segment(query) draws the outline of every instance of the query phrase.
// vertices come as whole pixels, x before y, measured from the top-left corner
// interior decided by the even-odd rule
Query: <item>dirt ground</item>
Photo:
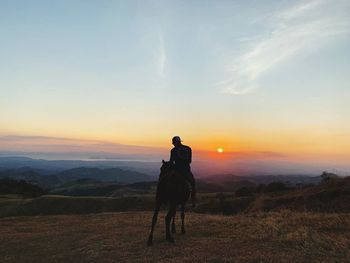
[[[207,215],[192,213],[186,214],[186,235],[175,234],[176,243],[172,244],[165,241],[164,226],[164,214],[160,214],[154,237],[154,243],[152,247],[147,247],[146,243],[150,227],[152,212],[104,213],[98,214],[13,217],[0,219],[0,263],[43,262],[66,262],[70,263],[107,262],[350,262],[350,214],[297,213],[288,211],[229,216]],[[180,230],[180,217],[177,221]]]

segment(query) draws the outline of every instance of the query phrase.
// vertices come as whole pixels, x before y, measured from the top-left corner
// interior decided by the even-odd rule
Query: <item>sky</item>
[[[350,6],[349,0],[267,1],[70,1],[35,1],[0,0],[0,150],[55,151],[60,146],[68,151],[67,139],[84,146],[89,145],[93,151],[120,151],[117,145],[128,145],[136,152],[145,146],[152,151],[171,148],[171,137],[180,135],[185,144],[200,152],[215,152],[218,147],[225,149],[223,154],[235,153],[258,154],[263,153],[269,156],[288,156],[301,159],[306,158],[321,161],[325,159],[345,163],[350,155]],[[100,145],[108,145],[107,150]]]

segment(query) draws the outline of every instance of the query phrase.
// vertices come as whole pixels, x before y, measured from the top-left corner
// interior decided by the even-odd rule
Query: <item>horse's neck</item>
[[[164,173],[161,173],[159,177],[159,181],[163,181],[171,178],[175,175],[175,170],[171,170]]]

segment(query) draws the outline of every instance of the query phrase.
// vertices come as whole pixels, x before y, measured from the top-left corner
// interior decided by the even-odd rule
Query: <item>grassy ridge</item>
[[[198,194],[198,205],[194,212],[204,213],[234,215],[232,214],[266,211],[278,211],[282,209],[287,209],[295,211],[308,211],[334,213],[350,212],[350,178],[346,178],[319,184],[316,186],[275,193],[254,195],[245,197],[237,197],[234,192],[230,193],[218,193]],[[143,194],[116,198],[106,197],[82,197],[60,196],[48,195],[33,199],[22,199],[0,198],[0,217],[28,215],[27,216],[39,215],[66,214],[82,214],[108,212],[135,211],[141,211],[152,210],[154,206],[154,194]]]
[[[97,197],[72,197],[48,195],[47,196],[43,196],[33,199],[0,199],[0,217],[17,216],[51,215],[56,214],[83,214],[107,212],[132,211],[136,211],[149,210],[153,209],[154,203],[154,197],[150,196],[141,196],[143,197],[134,196],[119,198]]]
[[[164,213],[160,214],[154,240],[154,246],[150,248],[146,247],[146,241],[152,213],[148,212],[107,213],[88,215],[72,215],[21,217],[13,217],[0,219],[0,252],[2,263],[33,262],[74,262],[78,263],[99,262],[347,262],[350,257],[350,214],[326,214],[283,211],[266,213],[256,213],[245,215],[228,216],[208,215],[192,213],[187,213],[187,234],[183,236],[179,234],[175,235],[176,241],[175,245],[167,243],[164,239]]]

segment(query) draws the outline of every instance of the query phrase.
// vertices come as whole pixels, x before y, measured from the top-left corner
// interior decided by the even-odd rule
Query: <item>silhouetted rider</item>
[[[174,136],[172,139],[172,143],[175,147],[171,150],[170,161],[173,165],[174,164],[175,169],[185,176],[186,180],[190,183],[191,187],[191,196],[192,206],[195,206],[195,197],[196,193],[195,182],[194,177],[191,171],[190,163],[192,162],[192,151],[190,147],[182,144],[179,136]]]

